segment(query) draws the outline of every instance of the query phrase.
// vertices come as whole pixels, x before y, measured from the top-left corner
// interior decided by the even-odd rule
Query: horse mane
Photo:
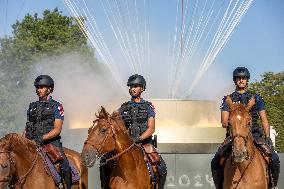
[[[96,113],[95,115],[97,119],[108,119],[110,115],[102,105],[101,107],[101,111],[100,109],[98,116]]]
[[[230,108],[231,113],[234,112],[242,112],[242,115],[244,113],[248,113],[248,111],[246,107],[246,106],[241,103],[234,103]]]

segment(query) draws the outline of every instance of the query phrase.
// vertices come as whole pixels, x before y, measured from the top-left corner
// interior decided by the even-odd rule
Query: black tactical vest
[[[60,103],[51,99],[50,101],[38,101],[30,103],[28,111],[29,118],[28,116],[28,121],[26,124],[26,137],[30,139],[36,138],[37,136],[41,136],[51,131],[54,127],[54,122],[55,120],[54,113],[60,104]]]
[[[259,125],[259,115],[257,109],[256,104],[251,108],[250,113],[252,117],[252,120],[251,127],[253,135],[255,135],[262,136],[263,134],[262,128]],[[254,93],[247,91],[245,95],[240,95],[239,93],[235,92],[231,94],[230,93],[230,98],[231,96],[233,102],[241,103],[245,105],[247,105],[249,101],[252,97],[254,95],[255,95]]]
[[[127,102],[121,105],[120,112],[121,115],[125,123],[126,128],[129,129],[129,133],[132,138],[136,138],[140,136],[141,134],[147,130],[148,114],[148,109],[151,103],[146,101],[143,103],[136,104],[136,107],[132,106],[130,102]],[[143,141],[144,144],[144,142],[146,143],[151,142],[151,136]]]

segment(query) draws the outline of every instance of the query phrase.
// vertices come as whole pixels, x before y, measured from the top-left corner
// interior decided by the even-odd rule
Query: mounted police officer
[[[152,143],[152,135],[155,131],[155,113],[153,105],[149,102],[141,98],[141,94],[146,88],[146,81],[143,76],[136,74],[129,77],[127,84],[129,88],[129,93],[132,97],[130,101],[123,103],[119,109],[119,111],[125,123],[126,128],[129,130],[130,137],[137,143],[142,144],[148,144]],[[166,180],[167,170],[164,160],[160,157],[161,161],[158,167],[159,181],[158,183],[159,189],[163,189]],[[108,175],[108,168],[105,164],[104,166],[100,166],[100,171],[101,187],[104,189],[108,189],[108,186],[110,175]]]
[[[61,138],[60,135],[62,128],[64,117],[64,112],[62,104],[52,99],[50,95],[54,89],[54,81],[50,76],[46,75],[40,75],[35,79],[34,84],[36,88],[36,92],[40,100],[30,103],[29,108],[27,112],[27,121],[26,125],[25,134],[26,138],[33,140],[40,146],[51,144],[59,148],[64,160],[61,167],[63,173],[64,179],[67,189],[71,189],[72,181],[71,174],[71,170],[67,159],[63,150],[62,144],[60,141]]]
[[[155,114],[154,108],[151,102],[145,101],[141,96],[142,92],[146,90],[146,81],[142,75],[135,74],[129,77],[127,84],[129,88],[129,93],[131,96],[131,100],[122,104],[119,111],[125,123],[126,128],[127,128],[132,139],[137,143],[144,144],[148,144],[152,143],[152,136],[155,131]],[[160,189],[164,188],[166,177],[167,172],[166,165],[163,159],[161,157],[161,162],[158,166],[159,177],[159,181],[158,185]]]
[[[266,143],[271,149],[272,153],[270,169],[274,185],[275,187],[277,184],[279,175],[280,167],[280,162],[278,156],[273,149],[273,145],[270,136],[270,129],[267,118],[266,114],[264,101],[260,95],[247,90],[248,82],[250,78],[250,74],[248,69],[244,67],[237,67],[233,72],[233,80],[236,86],[236,90],[230,96],[233,102],[241,103],[246,105],[253,96],[255,97],[256,103],[252,108],[250,113],[252,117],[251,129],[252,133],[254,139],[261,137],[265,138]],[[223,99],[221,107],[221,119],[222,127],[227,129],[226,139],[221,145],[218,150],[211,162],[211,169],[214,182],[217,189],[223,189],[223,170],[220,164],[220,158],[226,154],[231,148],[231,139],[229,131],[229,114],[230,110],[226,102],[226,95]],[[262,128],[260,127],[259,122],[259,118],[262,124]]]

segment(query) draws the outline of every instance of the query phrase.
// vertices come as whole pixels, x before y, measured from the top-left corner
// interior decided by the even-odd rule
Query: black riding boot
[[[215,155],[211,162],[211,170],[213,179],[216,189],[223,189],[223,170],[219,163],[219,159],[217,155]]]
[[[167,168],[165,162],[162,158],[163,157],[160,157],[161,159],[160,165],[158,165],[158,172],[159,176],[158,185],[158,189],[164,189],[165,184],[166,180],[167,172]]]
[[[107,173],[107,165],[102,165],[104,166],[100,166],[100,172],[101,188],[104,189],[109,189],[109,175]]]
[[[271,161],[270,168],[271,172],[274,186],[277,186],[278,181],[279,177],[280,169],[280,162],[279,157],[275,151],[273,149],[272,152]]]
[[[67,189],[71,189],[72,183],[72,178],[71,171],[68,171],[63,173],[64,181],[66,185],[66,187]]]

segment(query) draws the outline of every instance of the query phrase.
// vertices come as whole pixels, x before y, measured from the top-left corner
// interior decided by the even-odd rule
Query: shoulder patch
[[[222,104],[225,103],[225,102],[227,98],[227,96],[224,96],[221,101]]]
[[[59,113],[61,116],[64,116],[64,112],[63,105],[61,103],[58,107]]]
[[[155,106],[154,108],[154,106],[151,102],[147,101],[146,100],[147,105],[149,105],[156,114]]]

